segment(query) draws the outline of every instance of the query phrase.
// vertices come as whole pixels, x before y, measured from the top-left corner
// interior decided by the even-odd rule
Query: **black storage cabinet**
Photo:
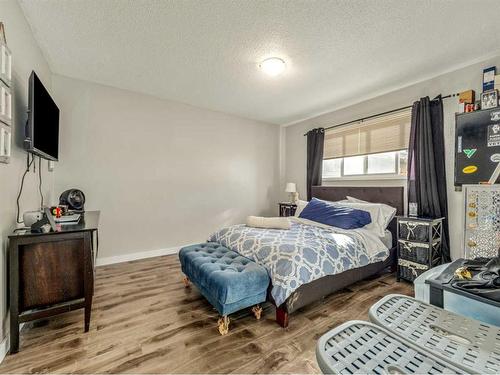
[[[398,257],[397,276],[398,282],[402,279],[412,282],[421,274],[431,268],[440,264],[441,260],[441,255],[442,222],[443,218],[433,219],[413,217],[397,217],[397,234],[398,244],[397,253]]]

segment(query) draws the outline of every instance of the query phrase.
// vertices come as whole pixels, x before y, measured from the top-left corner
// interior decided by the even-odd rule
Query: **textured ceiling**
[[[437,75],[488,56],[500,48],[500,0],[467,0],[317,0],[297,1],[163,0],[45,0],[19,0],[36,38],[54,73],[122,88],[272,123],[287,124]],[[269,78],[258,71],[257,63],[268,56],[278,56],[286,60],[288,68],[279,78]]]

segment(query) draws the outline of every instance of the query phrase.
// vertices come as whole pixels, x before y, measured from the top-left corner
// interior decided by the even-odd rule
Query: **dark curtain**
[[[449,238],[446,177],[445,166],[445,154],[443,124],[443,107],[441,97],[431,100],[427,97],[423,98],[413,104],[409,146],[408,151],[408,202],[418,203],[418,216],[434,218],[444,217],[442,243],[442,262],[450,262]]]
[[[324,128],[311,129],[307,134],[307,200],[311,200],[311,187],[321,185],[322,179],[322,164],[323,160],[324,138]]]

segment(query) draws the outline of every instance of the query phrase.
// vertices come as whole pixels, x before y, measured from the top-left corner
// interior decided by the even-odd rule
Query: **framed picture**
[[[12,85],[11,84],[12,57],[10,51],[7,47],[4,24],[0,21],[0,79],[8,86]]]
[[[12,97],[10,89],[4,82],[0,81],[0,121],[8,125],[11,125],[12,117]]]
[[[492,90],[484,92],[481,95],[481,108],[483,109],[487,109],[494,108],[498,106],[498,91],[496,90]]]
[[[4,25],[3,22],[0,22],[0,42],[3,42],[3,44],[7,44],[6,40],[5,31]]]
[[[7,86],[11,86],[11,81],[12,57],[10,51],[5,44],[4,45],[0,40],[0,78]]]
[[[4,125],[0,123],[0,163],[8,163],[10,162],[11,150],[11,132],[10,128],[9,128]]]
[[[496,68],[497,67],[493,66],[483,70],[483,92],[485,92],[494,89],[494,83],[496,72]]]

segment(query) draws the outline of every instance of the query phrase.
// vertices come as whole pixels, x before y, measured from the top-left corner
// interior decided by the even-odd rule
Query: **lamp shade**
[[[290,193],[295,193],[296,191],[296,184],[294,183],[287,183],[286,186],[285,192]]]

